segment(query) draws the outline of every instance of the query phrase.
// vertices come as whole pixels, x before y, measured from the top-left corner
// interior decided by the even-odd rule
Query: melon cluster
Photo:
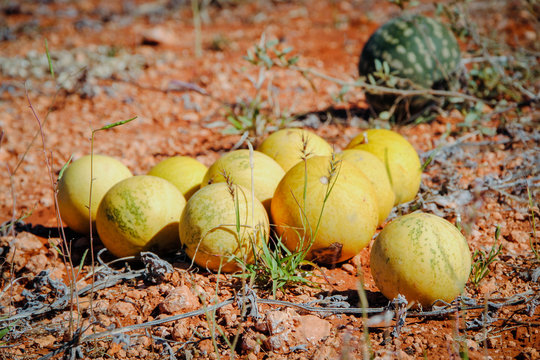
[[[170,157],[157,164],[144,175],[133,175],[117,160],[101,155],[87,156],[73,162],[60,180],[58,195],[61,215],[67,225],[82,233],[88,233],[91,224],[108,250],[117,257],[137,256],[141,251],[172,252],[183,248],[194,264],[211,271],[236,272],[254,261],[269,238],[271,223],[276,235],[291,252],[304,252],[307,259],[323,264],[336,264],[350,259],[370,244],[379,226],[383,225],[394,206],[414,199],[420,187],[421,165],[416,151],[404,137],[390,130],[372,129],[359,133],[342,153],[334,153],[332,146],[313,132],[303,129],[282,129],[268,136],[257,149],[242,149],[225,153],[208,168],[197,160],[183,156]],[[401,292],[425,305],[434,298],[424,294],[435,282],[447,292],[435,295],[449,301],[465,283],[470,265],[467,245],[460,233],[443,219],[416,214],[413,220],[395,220],[384,228],[373,246],[372,261],[375,280],[384,294],[391,297]],[[455,277],[445,282],[439,279],[449,274]],[[90,206],[90,182],[93,186]]]
[[[402,89],[426,88],[431,89],[447,89],[454,79],[460,60],[460,50],[455,36],[445,25],[434,19],[420,15],[405,15],[391,20],[383,25],[369,38],[362,51],[358,67],[360,76],[370,77],[377,72],[377,64],[386,63],[391,74],[401,80],[395,86]],[[370,105],[378,112],[387,110],[399,99],[396,95],[367,92],[366,97]],[[414,113],[422,109],[431,99],[427,96],[415,96],[399,100],[400,104],[398,114]],[[379,79],[379,85],[388,85],[383,79]]]

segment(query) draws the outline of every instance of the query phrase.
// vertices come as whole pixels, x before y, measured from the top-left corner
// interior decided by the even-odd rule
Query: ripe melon
[[[187,200],[199,189],[207,170],[206,166],[195,159],[187,156],[174,156],[163,160],[154,166],[148,173],[148,175],[157,176],[169,181],[179,189]]]
[[[389,177],[395,196],[395,200],[394,205],[396,205],[410,201],[414,199],[420,187],[421,179],[421,165],[419,157],[413,146],[401,135],[396,132],[385,129],[370,129],[361,133],[351,140],[346,148],[363,150],[371,153],[379,158],[388,170]]]
[[[305,153],[307,157],[318,156],[330,156],[333,152],[332,147],[322,138],[313,132],[308,130],[297,128],[289,128],[276,131],[268,136],[259,146],[257,150],[266,154],[275,160],[286,172],[303,159]]]
[[[420,212],[416,212],[395,219],[383,229],[374,242],[371,252],[370,263],[371,270],[375,283],[382,293],[389,299],[393,299],[399,294],[404,295],[409,302],[415,301],[425,307],[429,307],[435,300],[439,299],[450,302],[463,291],[471,270],[471,254],[465,238],[457,228],[444,219],[434,215]]]
[[[231,182],[242,186],[249,190],[251,195],[252,183],[252,174],[250,162],[250,151],[245,149],[228,152],[213,163],[204,176],[201,187],[211,184],[221,182],[226,182],[225,174],[229,178]],[[270,210],[270,203],[277,185],[285,173],[278,163],[265,154],[258,151],[253,151],[253,181],[255,197],[260,200],[268,211]]]
[[[120,181],[132,176],[131,171],[123,164],[119,161],[109,156],[95,154],[93,157],[93,172],[91,176],[91,167],[92,157],[89,155],[84,156],[72,162],[66,169],[62,177],[58,183],[58,205],[62,219],[68,227],[82,234],[89,234],[90,230],[90,215],[94,231],[96,215],[100,203],[105,193],[114,185]],[[93,175],[91,205],[89,207],[91,179]]]
[[[373,186],[360,170],[348,162],[336,160],[329,156],[316,156],[296,165],[288,171],[278,186],[271,204],[271,212],[278,235],[282,237],[283,242],[292,252],[307,251],[307,258],[322,263],[330,264],[345,261],[359,253],[370,241],[376,230],[378,221],[378,208]]]
[[[374,188],[379,212],[378,214],[379,218],[378,222],[380,226],[386,219],[390,213],[394,205],[395,197],[385,166],[376,156],[366,151],[357,149],[345,150],[337,157],[342,160],[347,161],[356,166],[370,181]]]
[[[220,182],[203,187],[190,198],[181,216],[179,227],[180,238],[187,254],[195,263],[204,268],[215,271],[232,272],[242,269],[240,263],[248,264],[253,262],[255,254],[260,251],[263,241],[267,242],[269,234],[269,220],[265,209],[261,202],[255,198],[252,203],[251,191],[239,185]]]
[[[116,184],[105,194],[97,212],[96,223],[98,234],[102,242],[111,253],[118,257],[134,256],[143,251],[152,251],[161,253],[180,249],[180,242],[178,232],[179,219],[186,202],[181,192],[172,184],[166,180],[158,177],[147,175],[139,175],[124,180]]]

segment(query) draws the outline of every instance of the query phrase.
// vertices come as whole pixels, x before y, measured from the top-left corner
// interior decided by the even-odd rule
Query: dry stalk
[[[55,182],[53,177],[53,173],[51,161],[52,155],[48,152],[46,144],[45,135],[42,123],[31,102],[27,88],[25,88],[26,97],[31,111],[39,126],[39,133],[41,137],[42,145],[42,149],[44,156],[50,183],[51,189],[53,193],[53,197],[58,231],[61,237],[64,250],[62,252],[64,263],[69,270],[68,272],[70,291],[70,313],[69,330],[68,334],[71,339],[74,333],[73,313],[75,302],[79,305],[75,287],[76,281],[75,269],[74,268],[71,257],[71,251],[64,230],[59,209],[58,201]],[[78,311],[77,323],[77,327],[79,326],[80,318],[80,314]]]

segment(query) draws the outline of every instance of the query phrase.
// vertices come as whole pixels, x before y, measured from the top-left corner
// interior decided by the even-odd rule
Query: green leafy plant
[[[467,106],[463,108],[464,117],[463,122],[459,123],[458,127],[469,130],[474,129],[478,129],[483,135],[487,135],[491,136],[495,134],[496,129],[489,127],[485,126],[484,123],[486,117],[483,111],[485,106],[484,102],[479,101],[473,106]]]
[[[237,259],[245,271],[235,276],[245,279],[249,279],[251,283],[257,284],[259,288],[270,290],[275,298],[278,290],[284,289],[300,285],[306,285],[318,288],[318,284],[308,279],[312,272],[304,268],[319,268],[316,264],[306,259],[319,229],[324,209],[339,173],[339,161],[332,157],[329,166],[329,180],[317,223],[310,224],[306,214],[305,204],[308,195],[307,188],[307,167],[304,176],[303,206],[297,201],[298,206],[303,218],[303,229],[297,231],[301,240],[297,251],[292,251],[285,246],[280,236],[271,237],[269,244],[262,240],[262,249],[253,255],[255,260],[252,264],[247,264],[241,259]],[[305,167],[309,154],[307,148],[308,139],[303,139],[302,157]],[[265,236],[259,232],[258,236]]]
[[[311,281],[306,278],[309,272],[301,270],[303,266],[316,266],[311,262],[305,259],[305,251],[295,252],[291,252],[282,242],[281,237],[275,240],[271,240],[270,244],[263,242],[261,252],[257,254],[256,261],[252,264],[245,265],[246,272],[237,276],[248,279],[258,285],[259,288],[270,288],[275,298],[278,290],[292,286],[301,285],[317,286],[317,284]]]
[[[252,98],[241,100],[229,107],[227,118],[230,126],[223,131],[228,134],[247,134],[255,142],[261,136],[270,130],[274,130],[285,125],[293,120],[293,118],[286,109],[281,111],[279,104],[273,93],[272,78],[270,71],[276,68],[291,68],[298,62],[298,57],[291,54],[293,49],[289,47],[282,49],[279,45],[279,40],[274,40],[266,41],[265,35],[263,34],[258,44],[248,50],[244,59],[251,64],[259,68],[258,74],[256,78],[250,80],[255,90],[255,94]]]
[[[483,31],[487,25],[472,19],[475,14],[470,1],[466,0],[455,0],[449,3],[436,5],[436,15],[443,18],[457,37],[467,44],[467,50],[461,63],[462,69],[460,83],[462,93],[469,94],[484,103],[492,107],[490,114],[482,114],[478,111],[479,101],[464,101],[464,99],[453,99],[453,105],[464,113],[466,118],[462,125],[463,128],[475,128],[487,135],[492,135],[494,130],[482,125],[495,114],[500,114],[504,121],[507,113],[512,113],[519,117],[522,108],[538,101],[538,90],[536,84],[536,80],[540,74],[540,69],[537,65],[537,58],[538,46],[537,42],[527,44],[526,40],[515,38],[515,44],[500,41],[501,33]],[[535,10],[526,1],[516,0],[514,6],[522,9],[531,13],[531,19],[535,19]],[[485,11],[501,11],[488,6]],[[491,18],[487,15],[478,18]]]
[[[481,250],[475,250],[473,254],[473,262],[471,267],[471,271],[470,280],[474,287],[478,287],[478,286],[481,281],[489,272],[489,265],[498,259],[498,257],[502,250],[502,244],[499,243],[500,231],[500,226],[497,226],[495,232],[495,239],[494,243],[488,252]]]

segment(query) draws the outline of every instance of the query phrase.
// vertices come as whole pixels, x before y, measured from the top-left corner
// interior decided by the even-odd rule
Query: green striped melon
[[[359,63],[359,72],[361,76],[367,76],[376,72],[376,61],[387,63],[392,74],[406,81],[399,81],[396,87],[405,89],[417,87],[439,89],[447,89],[455,76],[456,71],[460,61],[460,51],[456,38],[446,26],[434,19],[420,15],[405,15],[389,21],[379,28],[369,39],[363,49]],[[375,111],[380,112],[389,109],[397,99],[396,95],[367,92],[366,98]],[[413,113],[420,110],[431,100],[426,96],[417,96],[403,100],[400,104],[399,110],[408,110]],[[380,81],[379,85],[385,85],[384,81]]]

